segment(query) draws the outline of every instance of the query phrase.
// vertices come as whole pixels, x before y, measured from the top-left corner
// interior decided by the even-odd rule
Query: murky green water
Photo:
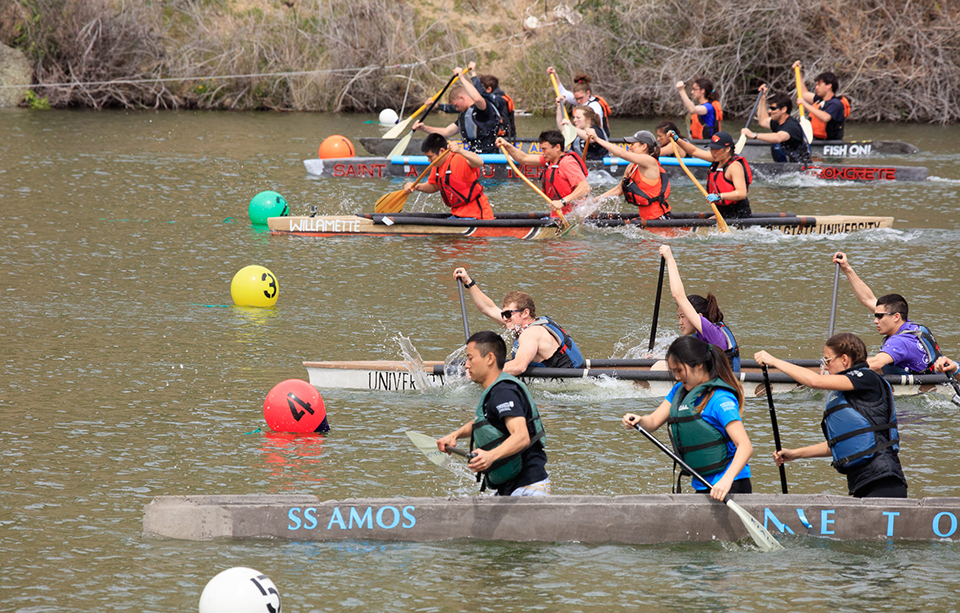
[[[763,555],[729,544],[642,547],[487,543],[420,544],[154,541],[141,538],[142,507],[158,494],[313,493],[322,498],[471,495],[473,481],[427,464],[402,434],[409,428],[442,435],[470,417],[478,390],[467,386],[412,394],[324,392],[333,432],[325,437],[293,437],[263,433],[262,400],[273,385],[287,378],[306,378],[303,359],[396,359],[402,334],[428,359],[441,359],[463,342],[453,267],[466,264],[495,299],[514,287],[533,293],[541,310],[563,323],[590,357],[622,357],[647,342],[656,284],[658,241],[636,231],[587,231],[565,241],[284,238],[253,231],[246,221],[246,204],[259,190],[277,189],[298,213],[315,203],[324,214],[372,209],[373,200],[396,185],[375,181],[339,182],[307,178],[302,163],[328,134],[375,135],[380,130],[362,117],[262,114],[30,112],[0,111],[0,361],[0,556],[0,610],[27,612],[114,610],[149,612],[193,610],[208,579],[230,566],[252,566],[271,576],[284,597],[284,611],[610,610],[951,610],[959,603],[960,550],[952,543],[841,543],[794,536],[783,555]],[[828,326],[834,250],[846,250],[863,278],[879,293],[898,291],[910,299],[912,319],[931,325],[948,355],[960,355],[958,307],[960,239],[958,128],[934,126],[851,126],[850,137],[912,141],[925,153],[883,162],[929,167],[930,182],[883,185],[819,185],[797,180],[751,189],[755,211],[895,215],[896,229],[833,237],[785,238],[765,231],[671,241],[689,291],[714,292],[747,354],[762,347],[785,357],[816,357]],[[616,387],[564,394],[537,393],[550,439],[548,466],[556,493],[618,494],[667,492],[672,468],[649,444],[618,426],[622,412],[650,410],[658,400]],[[912,497],[958,495],[957,408],[941,395],[898,400],[904,443],[902,455]],[[818,442],[821,396],[800,392],[777,398],[781,434],[788,447]],[[230,279],[246,264],[266,265],[280,280],[280,301],[271,311],[230,307]],[[756,491],[776,492],[779,484],[765,402],[752,400],[744,419],[757,451],[752,462]],[[846,483],[824,460],[788,465],[791,492],[843,494]],[[836,329],[857,332],[873,351],[880,345],[870,317],[842,284]],[[490,199],[501,211],[541,208],[521,184],[490,186]],[[672,198],[676,210],[701,210],[699,191],[680,185]],[[661,312],[659,344],[665,347],[676,330],[673,308]],[[619,121],[615,131],[624,133],[656,123]],[[407,207],[439,211],[439,200],[423,198]],[[522,132],[536,135],[544,122],[530,119]],[[487,325],[473,310],[471,329]]]

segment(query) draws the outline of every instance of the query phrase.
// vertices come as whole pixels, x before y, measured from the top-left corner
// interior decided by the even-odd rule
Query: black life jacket
[[[462,139],[470,151],[476,153],[498,153],[495,143],[496,138],[500,136],[503,126],[503,120],[492,96],[487,93],[484,97],[487,103],[487,109],[492,111],[491,116],[486,122],[476,122],[476,109],[473,105],[466,111],[459,114],[456,123]],[[471,115],[468,120],[467,114]]]

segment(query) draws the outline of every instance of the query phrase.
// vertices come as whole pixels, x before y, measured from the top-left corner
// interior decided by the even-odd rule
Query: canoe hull
[[[510,497],[355,499],[322,502],[312,495],[158,496],[144,508],[143,533],[145,537],[204,541],[218,539],[282,539],[302,541],[326,541],[361,540],[423,542],[459,540],[647,544],[749,540],[741,521],[725,506],[701,495],[669,495]],[[774,536],[805,535],[836,540],[904,540],[929,541],[957,538],[960,498],[890,499],[856,499],[840,495],[733,495],[734,500],[763,524]]]

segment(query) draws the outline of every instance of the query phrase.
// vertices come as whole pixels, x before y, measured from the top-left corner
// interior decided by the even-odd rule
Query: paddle
[[[832,337],[834,333],[834,328],[836,311],[838,287],[840,270],[840,264],[836,263],[835,274],[833,289],[831,310],[828,333],[828,338]]]
[[[710,201],[709,196],[705,189],[688,169],[681,156],[676,141],[677,135],[671,131],[673,140],[671,143],[674,153],[681,167],[690,179],[700,190],[710,205],[715,215],[718,228],[722,233],[729,233],[730,229],[714,203]]]
[[[798,99],[799,121],[806,140],[809,145],[813,140],[813,132],[811,123],[804,113],[804,106],[802,100],[802,82],[800,66],[795,66],[795,74]]]
[[[780,439],[778,425],[769,377],[767,365],[763,364],[762,369],[770,415],[776,451],[780,452],[782,448]],[[785,471],[785,467],[781,464],[779,470],[782,491],[783,495],[788,493],[788,489]]]
[[[568,147],[574,141],[577,136],[576,129],[569,123],[562,125],[562,132],[564,136],[564,148]],[[551,81],[557,98],[561,96],[558,83],[555,74],[551,72],[550,75]],[[562,105],[564,118],[569,122],[569,116],[566,109],[565,103],[561,103]]]
[[[391,192],[379,198],[375,205],[375,213],[396,213],[402,210],[409,194],[404,188],[397,191]],[[413,183],[414,187],[426,176],[428,172],[440,162],[449,152],[449,150],[445,150],[439,155],[423,170]]]
[[[464,329],[465,344],[468,341],[470,336],[467,313],[464,297],[463,288],[463,283],[457,278],[456,281],[458,286],[460,303],[462,314],[462,318]]]
[[[437,440],[431,437],[415,431],[407,431],[406,434],[417,447],[430,461],[439,466],[446,466],[446,463],[449,458],[448,454],[439,450],[437,446]],[[476,454],[456,447],[447,447],[448,451],[466,458],[472,458]]]
[[[404,131],[412,120],[422,122],[434,108],[437,102],[447,90],[457,79],[460,75],[454,74],[444,87],[432,100],[429,105],[420,117],[417,116],[423,108],[423,105],[416,113],[412,115],[402,124],[402,128],[396,133],[398,135]],[[388,157],[399,155],[403,155],[412,137],[414,131],[410,129],[406,136],[404,136],[390,152]],[[384,138],[393,138],[396,136],[389,136],[385,135]],[[387,133],[388,135],[395,130],[392,129]]]
[[[504,146],[501,146],[500,149],[514,173],[524,181],[547,202],[552,205],[552,200],[547,196],[519,170]],[[567,221],[562,211],[557,211],[559,217],[561,221],[561,225],[558,229],[558,235],[566,234],[570,230],[571,226]]]
[[[783,546],[763,526],[760,522],[739,505],[730,499],[728,495],[724,500],[725,504],[739,517],[747,531],[761,551],[766,552],[782,550]],[[713,486],[695,471],[671,450],[637,423],[634,427],[666,454],[670,457],[686,471],[708,488]]]
[[[648,352],[652,352],[655,344],[656,332],[663,285],[666,261],[665,263],[665,258],[661,257],[658,285],[656,294],[655,305],[652,321],[650,340],[648,348]]]
[[[748,128],[757,110],[761,99],[765,92],[761,91],[758,95],[746,122],[745,128]],[[734,152],[738,155],[741,153],[747,141],[747,138],[745,134],[741,133],[740,137],[735,145]]]

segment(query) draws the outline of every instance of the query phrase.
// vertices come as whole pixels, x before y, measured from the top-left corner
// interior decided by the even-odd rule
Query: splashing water
[[[417,389],[424,390],[440,387],[435,384],[427,374],[426,368],[422,358],[410,339],[399,333],[393,338],[398,342],[401,357],[407,370],[408,370],[416,385]]]

